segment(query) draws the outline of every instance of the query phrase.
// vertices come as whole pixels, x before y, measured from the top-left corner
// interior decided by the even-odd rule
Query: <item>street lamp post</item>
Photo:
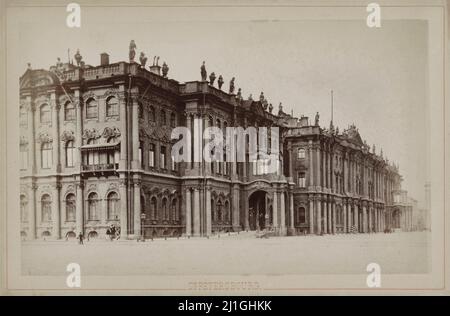
[[[146,215],[143,211],[141,214],[141,241],[145,241],[144,234],[143,225],[146,218]]]

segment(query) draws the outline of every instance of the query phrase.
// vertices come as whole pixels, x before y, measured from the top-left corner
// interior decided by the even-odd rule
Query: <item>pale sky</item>
[[[341,131],[353,122],[358,127],[361,135],[370,145],[375,144],[378,152],[381,147],[389,159],[400,164],[400,171],[405,180],[402,186],[422,203],[426,176],[425,154],[427,137],[427,23],[419,20],[385,20],[380,29],[369,29],[365,23],[366,14],[363,9],[359,20],[341,19],[338,12],[334,20],[297,20],[293,11],[286,19],[279,19],[279,13],[270,8],[143,8],[82,8],[82,28],[73,30],[65,26],[65,7],[44,9],[29,8],[8,16],[17,19],[20,36],[17,43],[22,48],[13,64],[21,75],[26,69],[26,63],[30,62],[33,68],[50,68],[59,56],[66,63],[68,47],[72,58],[78,47],[86,63],[95,66],[100,62],[100,53],[107,52],[110,56],[110,62],[128,61],[128,44],[133,38],[137,45],[137,59],[142,50],[148,57],[147,65],[151,64],[154,55],[160,56],[160,65],[165,60],[170,68],[169,77],[181,82],[199,80],[201,63],[205,59],[208,76],[211,71],[224,77],[226,92],[231,77],[236,77],[235,85],[242,88],[244,99],[251,93],[256,100],[262,90],[277,111],[279,102],[283,103],[284,111],[299,116],[303,114],[313,118],[316,111],[320,112],[321,125],[328,127],[330,119],[330,90],[334,90],[334,121]]]

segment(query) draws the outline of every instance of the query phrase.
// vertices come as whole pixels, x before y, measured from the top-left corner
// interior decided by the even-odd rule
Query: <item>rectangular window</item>
[[[166,167],[166,148],[165,146],[161,146],[160,157],[160,167],[163,169],[167,168]]]
[[[46,149],[42,151],[42,167],[43,169],[47,169],[52,167],[52,150],[50,149]]]
[[[298,159],[305,159],[306,155],[306,153],[305,149],[301,148],[299,148],[298,151]]]
[[[174,156],[171,156],[171,168],[172,170],[176,170],[175,165],[175,163]]]
[[[67,148],[66,165],[68,167],[73,167],[74,165],[73,155],[74,149],[73,147],[69,147]]]
[[[149,167],[153,167],[155,166],[154,164],[154,160],[155,156],[154,158],[155,153],[154,146],[153,144],[150,144],[149,155]]]
[[[306,182],[305,173],[299,173],[298,178],[298,186],[301,188],[305,188],[306,186]]]

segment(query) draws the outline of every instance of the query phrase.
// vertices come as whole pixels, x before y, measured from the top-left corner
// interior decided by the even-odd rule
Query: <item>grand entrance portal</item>
[[[256,191],[250,195],[249,200],[249,226],[250,230],[261,230],[267,228],[269,225],[269,216],[266,203],[266,197],[267,193],[264,191]]]

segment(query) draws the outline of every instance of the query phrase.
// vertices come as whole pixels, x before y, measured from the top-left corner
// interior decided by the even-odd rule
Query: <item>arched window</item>
[[[26,222],[28,219],[28,215],[27,208],[28,202],[25,195],[20,195],[20,212],[21,220],[22,222]]]
[[[179,220],[177,205],[177,200],[175,197],[172,201],[171,206],[172,219],[175,220]]]
[[[40,121],[42,124],[46,124],[51,122],[51,110],[49,105],[47,104],[43,104],[40,108]]]
[[[150,205],[150,209],[151,217],[152,219],[156,219],[157,217],[157,201],[155,197],[152,197],[151,200]]]
[[[92,98],[90,98],[86,103],[86,118],[89,119],[94,119],[98,118],[98,104],[96,100]]]
[[[217,217],[215,203],[214,199],[211,199],[211,209],[212,219],[213,221],[217,221]]]
[[[66,144],[65,153],[66,163],[66,167],[73,167],[74,165],[74,142],[72,141],[68,141]]]
[[[28,165],[28,148],[27,144],[21,144],[20,147],[20,169],[23,170],[27,169]]]
[[[117,193],[115,192],[110,192],[107,196],[107,216],[108,220],[117,220],[119,215],[119,203],[120,201]]]
[[[166,125],[166,112],[163,110],[161,110],[161,124],[162,126]]]
[[[305,159],[306,155],[306,152],[304,148],[299,148],[298,151],[298,159]]]
[[[155,108],[152,106],[150,106],[149,109],[149,121],[154,122],[155,122]]]
[[[170,126],[173,128],[177,127],[176,126],[176,118],[175,113],[171,113],[170,118]]]
[[[162,208],[163,218],[166,220],[170,219],[169,218],[169,212],[167,203],[167,199],[165,198],[163,198],[162,201]]]
[[[297,215],[298,213],[297,219],[297,223],[301,224],[306,223],[306,211],[304,207],[299,207],[298,211]]]
[[[220,130],[221,128],[221,122],[218,118],[216,121],[216,128],[217,126]]]
[[[219,200],[217,203],[216,207],[217,209],[217,219],[218,221],[222,221],[223,219],[222,206],[222,202]]]
[[[20,114],[19,112],[20,118],[19,116],[20,122],[20,126],[23,127],[27,127],[28,123],[27,121],[28,117],[28,114],[26,108],[22,106],[21,108],[20,106]]]
[[[76,199],[74,194],[72,193],[71,193],[66,196],[65,206],[66,204],[66,221],[75,221],[76,219]]]
[[[118,102],[116,97],[110,96],[106,101],[106,116],[109,117],[115,117],[119,116],[119,109]]]
[[[41,218],[43,222],[46,221],[51,221],[51,200],[50,195],[46,194],[44,194],[41,198]]]
[[[52,167],[52,144],[51,142],[47,142],[43,144],[41,148],[41,165],[43,169],[48,169]]]
[[[230,222],[230,213],[229,202],[227,201],[225,202],[224,211],[224,221],[228,222],[229,220]]]
[[[88,199],[88,220],[97,220],[98,218],[97,209],[98,197],[97,193],[93,192],[89,194]]]
[[[64,108],[64,120],[67,121],[71,121],[75,120],[75,108],[73,104],[69,101],[65,103]]]

